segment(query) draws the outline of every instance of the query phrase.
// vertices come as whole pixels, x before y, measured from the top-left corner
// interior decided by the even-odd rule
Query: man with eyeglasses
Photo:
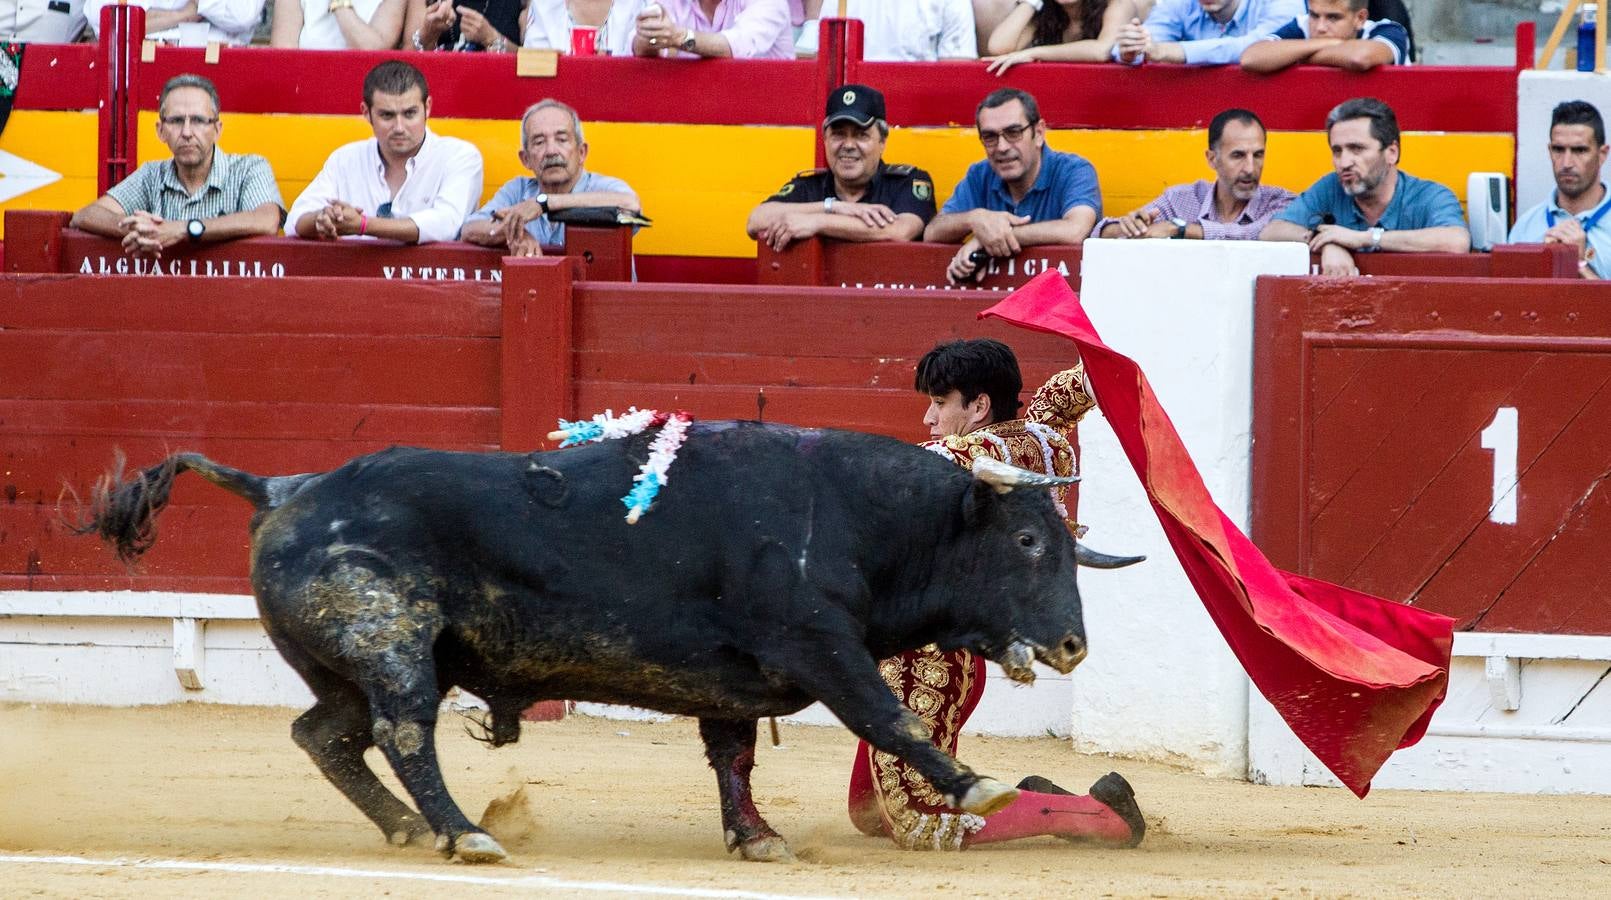
[[[915,241],[921,236],[925,225],[935,214],[932,179],[926,172],[910,165],[887,165],[882,159],[889,131],[883,94],[866,85],[847,84],[830,91],[822,132],[829,168],[808,170],[797,175],[753,211],[747,223],[747,234],[779,251],[794,241],[817,236],[849,241]]]
[[[344,145],[331,154],[322,169],[292,205],[286,233],[306,239],[383,238],[412,244],[454,240],[481,195],[484,165],[479,150],[467,141],[437,135],[429,129],[430,97],[425,78],[417,68],[399,60],[388,60],[372,68],[364,80],[361,111],[373,132],[373,138]]]
[[[169,79],[160,93],[157,128],[158,137],[168,146],[173,158],[146,163],[91,204],[76,212],[70,226],[122,242],[124,253],[159,257],[163,251],[182,241],[194,244],[273,234],[279,230],[285,210],[269,163],[262,156],[230,154],[216,148],[222,129],[217,91],[210,79],[186,73]]]
[[[976,128],[988,157],[972,165],[942,209],[926,228],[925,241],[963,243],[947,267],[947,277],[954,282],[982,278],[985,269],[975,252],[998,258],[1012,257],[1028,246],[1051,244],[1080,244],[1090,233],[1101,214],[1101,193],[1094,167],[1083,157],[1046,148],[1045,126],[1032,95],[1014,88],[1001,88],[986,96],[976,110]]]
[[[541,256],[543,245],[564,246],[565,224],[549,220],[551,212],[588,207],[619,207],[637,214],[642,207],[636,194],[624,180],[584,169],[589,147],[583,136],[583,126],[576,110],[563,102],[546,98],[528,108],[522,117],[520,161],[533,175],[516,177],[503,185],[487,203],[469,217],[460,234],[461,240],[485,246],[506,248],[512,256]]]

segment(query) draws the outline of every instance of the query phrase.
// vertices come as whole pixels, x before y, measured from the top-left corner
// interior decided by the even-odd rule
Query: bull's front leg
[[[754,764],[757,724],[755,720],[732,720],[700,718],[699,729],[709,761],[717,776],[726,845],[730,852],[737,850],[744,859],[762,861],[788,861],[794,858],[785,842],[762,817],[754,805],[751,786],[751,774]]]
[[[787,675],[804,690],[826,705],[853,733],[876,748],[900,758],[923,775],[951,806],[974,815],[987,816],[1004,808],[1018,797],[1018,790],[992,778],[981,776],[934,745],[922,721],[897,700],[879,675],[876,661],[860,646],[848,643],[791,650],[786,657],[810,662],[805,666],[789,666]]]

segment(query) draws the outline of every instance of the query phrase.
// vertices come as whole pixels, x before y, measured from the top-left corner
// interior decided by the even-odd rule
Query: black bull
[[[727,846],[755,859],[788,857],[788,848],[754,808],[749,787],[758,720],[822,702],[857,736],[913,765],[958,809],[986,815],[1013,801],[1016,790],[976,773],[930,744],[919,719],[902,707],[879,676],[876,660],[931,643],[976,651],[1021,680],[1032,679],[1032,657],[1067,673],[1086,655],[1074,544],[1046,491],[1009,488],[1049,480],[997,464],[970,473],[923,449],[873,435],[749,423],[695,423],[654,508],[635,525],[626,524],[622,502],[654,433],[551,452],[474,454],[395,448],[355,459],[327,473],[264,478],[183,453],[125,479],[117,472],[97,486],[93,518],[82,530],[97,530],[129,563],[150,547],[174,477],[187,468],[253,503],[251,578],[264,628],[318,701],[293,724],[293,737],[334,784],[397,844],[435,834],[437,849],[467,861],[501,860],[504,850],[464,816],[447,792],[434,750],[434,729],[443,694],[457,684],[488,702],[492,744],[516,741],[521,710],[536,700],[561,698],[627,704],[695,717],[718,782]],[[418,815],[381,784],[362,757],[369,746],[379,747],[419,809]]]

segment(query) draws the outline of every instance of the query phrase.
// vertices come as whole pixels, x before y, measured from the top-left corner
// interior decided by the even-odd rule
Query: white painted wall
[[[1091,655],[1074,673],[1073,741],[1081,749],[1178,761],[1207,773],[1240,777],[1245,773],[1248,681],[1179,566],[1134,472],[1099,413],[1092,413],[1081,424],[1082,472],[1079,519],[1091,528],[1085,542],[1106,553],[1147,553],[1148,562],[1115,572],[1080,572]],[[1259,274],[1307,274],[1308,248],[1296,243],[1094,240],[1084,243],[1081,301],[1107,345],[1137,360],[1198,466],[1213,497],[1237,526],[1247,528],[1250,497],[1253,284]]]
[[[1603,117],[1611,121],[1611,78],[1594,73],[1570,71],[1541,71],[1529,70],[1519,74],[1516,153],[1517,161],[1516,207],[1513,218],[1544,200],[1555,188],[1547,151],[1550,117],[1554,106],[1565,100],[1584,100],[1595,105]],[[1602,171],[1602,179],[1611,180],[1611,160]]]

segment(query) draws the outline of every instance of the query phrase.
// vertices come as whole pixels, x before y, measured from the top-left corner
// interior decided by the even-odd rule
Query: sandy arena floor
[[[527,724],[520,744],[493,751],[468,739],[454,720],[441,729],[445,773],[459,803],[474,817],[493,799],[525,785],[532,818],[526,828],[500,835],[515,857],[513,864],[474,868],[444,863],[426,848],[393,849],[316,771],[288,736],[294,709],[193,706],[134,709],[0,705],[0,895],[76,898],[116,896],[210,898],[641,896],[745,897],[860,896],[1099,897],[1306,896],[1611,896],[1611,798],[1433,794],[1381,791],[1362,802],[1339,790],[1265,787],[1196,777],[1167,767],[1076,755],[1058,741],[964,738],[963,759],[981,771],[1013,779],[1033,771],[1080,789],[1112,767],[1129,777],[1152,827],[1144,845],[1133,851],[1073,847],[1049,838],[953,854],[907,853],[854,833],[842,810],[852,740],[840,729],[784,726],[782,748],[762,747],[755,782],[759,805],[802,859],[793,865],[744,864],[722,851],[715,787],[691,722],[644,724],[573,717],[561,723]]]

